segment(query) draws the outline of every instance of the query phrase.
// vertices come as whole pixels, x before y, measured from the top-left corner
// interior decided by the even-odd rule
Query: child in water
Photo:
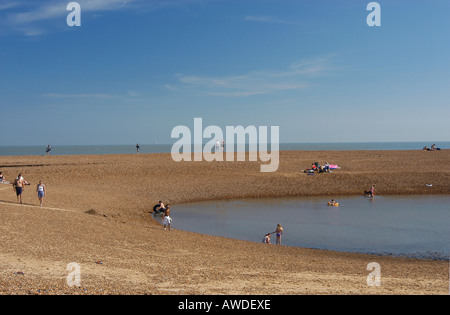
[[[263,243],[267,244],[271,244],[270,241],[270,239],[271,233],[269,233],[265,235],[263,239]]]
[[[278,224],[275,232],[272,233],[276,233],[276,243],[277,245],[281,245],[281,237],[283,233],[283,226],[282,228],[281,224]]]

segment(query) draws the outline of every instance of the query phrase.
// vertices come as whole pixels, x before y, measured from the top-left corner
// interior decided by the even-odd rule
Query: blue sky
[[[131,144],[174,143],[170,137],[172,129],[178,125],[192,126],[195,117],[202,117],[204,125],[233,126],[280,126],[280,142],[420,141],[450,141],[450,90],[450,43],[450,0],[377,1],[381,6],[381,27],[369,27],[366,22],[368,1],[234,0],[78,0],[81,7],[81,27],[69,27],[66,23],[68,1],[52,0],[31,1],[0,0],[0,119],[2,126],[0,145],[36,145]]]

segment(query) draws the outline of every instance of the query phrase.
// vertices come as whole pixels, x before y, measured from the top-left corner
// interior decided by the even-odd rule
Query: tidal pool
[[[322,197],[307,197],[200,202],[176,205],[172,207],[173,228],[211,235],[260,242],[265,234],[274,231],[279,222],[284,228],[282,245],[350,252],[412,257],[424,259],[449,260],[450,227],[450,195],[434,196],[375,196],[375,198],[357,197],[333,197],[339,203],[339,207],[331,207],[326,204],[332,198]],[[272,235],[272,243],[275,244],[275,235]]]

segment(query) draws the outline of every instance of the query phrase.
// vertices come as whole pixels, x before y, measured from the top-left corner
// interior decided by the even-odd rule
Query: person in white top
[[[217,139],[216,144],[215,150],[216,154],[218,152],[220,152],[220,143],[219,139]]]
[[[42,207],[44,197],[45,197],[46,192],[45,185],[41,182],[43,181],[39,181],[39,184],[37,185],[36,192],[37,192],[40,203],[40,207]]]

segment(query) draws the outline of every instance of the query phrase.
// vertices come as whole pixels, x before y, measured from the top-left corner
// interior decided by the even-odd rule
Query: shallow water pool
[[[183,204],[172,207],[173,227],[183,230],[250,241],[261,242],[264,234],[275,231],[278,222],[284,227],[282,245],[352,252],[412,257],[426,259],[447,260],[449,256],[450,230],[450,196],[375,196],[375,198],[357,197],[345,197],[335,198],[339,203],[339,207],[331,207],[326,204],[332,198],[314,197],[275,199],[254,199],[235,201],[219,201]],[[270,241],[275,244],[275,234]]]

